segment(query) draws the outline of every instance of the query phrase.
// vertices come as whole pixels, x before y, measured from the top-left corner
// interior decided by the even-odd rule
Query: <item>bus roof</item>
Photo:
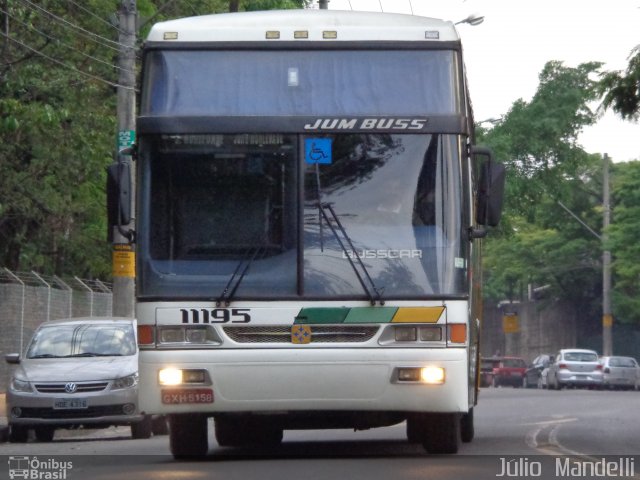
[[[216,14],[185,18],[154,24],[146,41],[171,43],[184,42],[275,41],[320,41],[325,42],[352,41],[459,41],[459,36],[452,22],[437,19],[403,14],[325,10],[298,9]]]

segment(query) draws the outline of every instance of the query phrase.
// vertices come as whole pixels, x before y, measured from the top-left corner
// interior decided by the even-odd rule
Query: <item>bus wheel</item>
[[[468,413],[462,415],[460,420],[461,434],[461,438],[462,442],[466,443],[470,443],[473,439],[475,434],[474,423],[473,408],[471,408]]]
[[[207,417],[203,415],[193,414],[175,414],[168,416],[169,424],[169,430],[170,450],[175,459],[179,459],[205,456],[208,451]]]
[[[406,423],[406,430],[407,436],[409,443],[414,444],[420,444],[424,442],[426,435],[424,425],[424,421],[422,417],[423,416],[413,415],[407,418]]]
[[[426,436],[423,445],[427,452],[431,454],[452,454],[457,453],[461,438],[460,414],[456,413],[450,413],[448,414],[430,414],[426,415],[424,424]]]

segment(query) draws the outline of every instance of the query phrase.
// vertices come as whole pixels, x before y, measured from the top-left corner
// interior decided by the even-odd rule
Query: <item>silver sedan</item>
[[[134,321],[130,319],[101,319],[87,318],[43,323],[35,332],[24,355],[10,353],[5,357],[7,362],[15,365],[7,394],[7,409],[10,441],[25,442],[28,438],[29,430],[33,429],[39,441],[52,441],[56,428],[72,428],[83,426],[95,428],[113,425],[131,425],[133,438],[148,438],[151,433],[151,419],[138,410],[137,389],[138,379],[137,350]]]
[[[550,365],[547,374],[547,383],[549,389],[557,389],[570,386],[576,387],[583,386],[600,388],[603,384],[603,367],[599,360],[598,353],[592,350],[580,349],[562,349],[555,356],[554,362]]]
[[[605,387],[612,388],[628,389],[637,390],[640,385],[640,367],[635,359],[631,357],[616,356],[601,357],[601,362],[603,366],[603,382]]]

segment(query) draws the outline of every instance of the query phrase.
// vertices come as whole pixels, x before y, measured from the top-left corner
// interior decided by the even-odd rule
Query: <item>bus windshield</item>
[[[454,135],[336,134],[321,137],[330,144],[331,160],[316,161],[304,152],[304,144],[314,144],[314,137],[302,135],[265,134],[221,135],[147,135],[141,139],[140,269],[139,295],[145,297],[220,298],[223,291],[232,289],[237,299],[296,298],[367,298],[353,265],[360,264],[386,298],[416,298],[430,295],[461,294],[466,288],[467,253],[461,240],[463,200],[458,153],[460,138]],[[334,215],[325,214],[329,206]]]
[[[387,115],[394,113],[405,115],[445,115],[459,113],[461,107],[457,53],[452,50],[272,50],[253,51],[249,50],[166,50],[149,52],[146,61],[145,83],[141,109],[142,116],[246,116]]]

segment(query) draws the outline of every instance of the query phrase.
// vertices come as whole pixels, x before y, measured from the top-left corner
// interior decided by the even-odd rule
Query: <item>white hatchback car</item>
[[[55,429],[83,426],[91,428],[106,427],[113,425],[130,425],[133,438],[148,438],[152,431],[152,419],[139,411],[137,398],[138,370],[138,359],[134,320],[121,318],[97,319],[93,317],[44,322],[34,334],[23,357],[16,353],[6,355],[6,362],[16,365],[7,393],[7,411],[10,441],[27,442],[29,430],[34,429],[37,440],[48,441],[53,439]]]
[[[583,349],[562,349],[555,356],[554,362],[550,365],[547,374],[547,384],[549,389],[557,389],[570,386],[576,387],[583,386],[600,388],[603,384],[603,368],[596,351]]]
[[[615,388],[637,390],[640,386],[640,367],[635,359],[631,357],[619,356],[607,356],[600,359],[603,366],[603,383],[606,388]]]

